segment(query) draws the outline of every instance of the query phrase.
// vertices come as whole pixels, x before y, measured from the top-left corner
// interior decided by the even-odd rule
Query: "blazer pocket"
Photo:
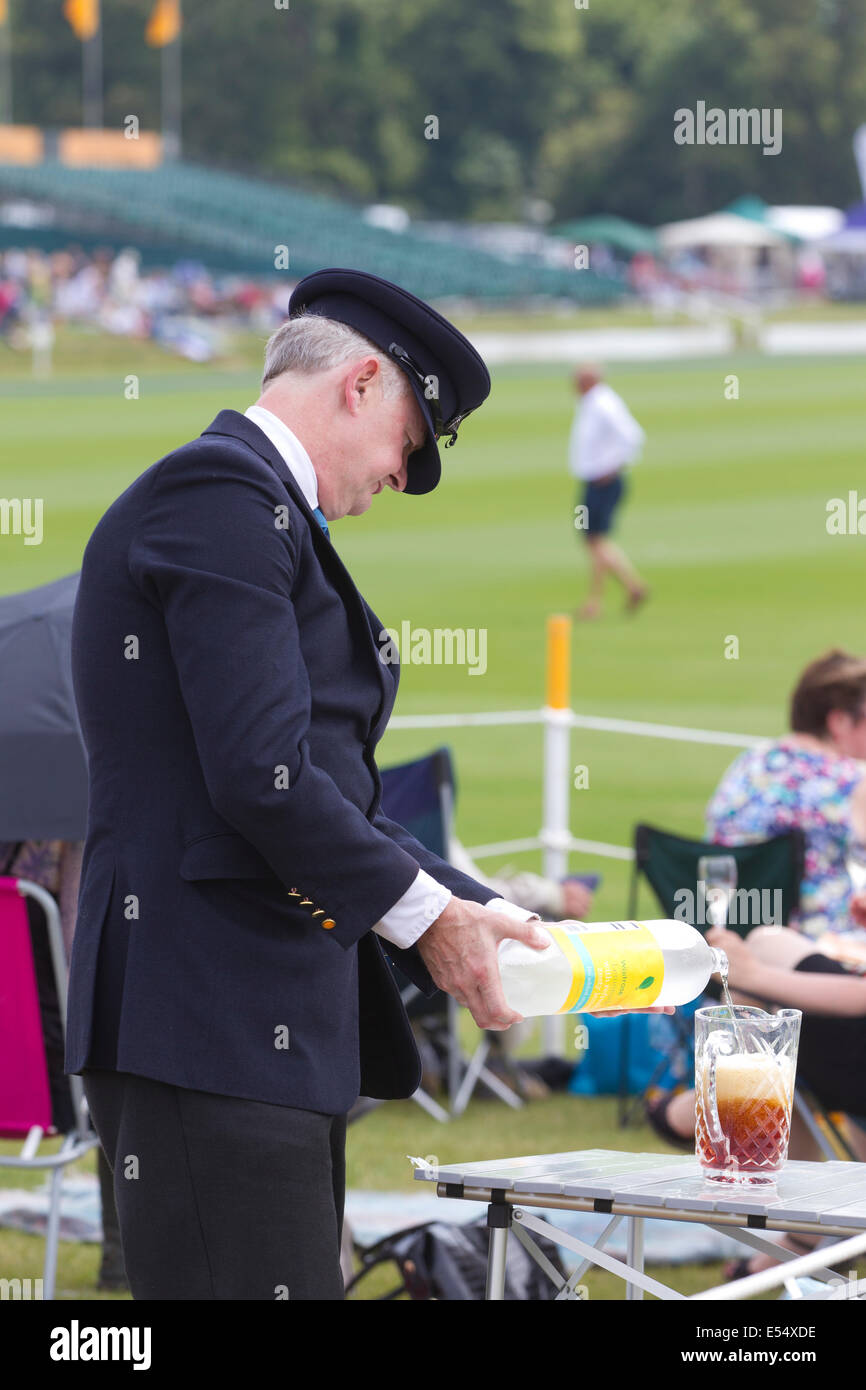
[[[197,839],[185,845],[180,862],[180,876],[187,881],[216,878],[261,877],[280,880],[263,856],[243,837],[235,834],[217,833]]]

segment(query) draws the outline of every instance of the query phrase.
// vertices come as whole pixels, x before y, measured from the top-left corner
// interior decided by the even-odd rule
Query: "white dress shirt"
[[[318,505],[318,490],[317,477],[310,457],[298,438],[281,419],[268,410],[258,405],[251,405],[244,414],[263,431],[281,455],[302,492],[310,508],[314,510]]]
[[[643,429],[636,421],[619,395],[604,382],[599,382],[582,396],[576,412],[570,436],[569,459],[570,471],[575,478],[590,481],[619,471],[626,465],[634,462],[642,447],[645,437]]]
[[[394,945],[404,948],[413,945],[446,907],[452,895],[450,891],[420,868],[417,876],[406,892],[372,929]],[[314,510],[318,505],[317,477],[311,459],[298,438],[283,421],[262,406],[251,405],[244,414],[263,431],[280,454],[301,490],[310,508]],[[496,897],[485,906],[521,920],[538,917],[534,914]]]

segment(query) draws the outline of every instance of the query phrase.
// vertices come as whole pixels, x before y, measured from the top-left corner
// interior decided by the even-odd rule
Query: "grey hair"
[[[374,355],[382,367],[382,388],[384,397],[388,400],[411,390],[406,373],[390,356],[364,335],[345,323],[312,313],[303,313],[284,322],[272,335],[266,344],[262,388],[284,372],[311,373],[328,370],[365,355]]]

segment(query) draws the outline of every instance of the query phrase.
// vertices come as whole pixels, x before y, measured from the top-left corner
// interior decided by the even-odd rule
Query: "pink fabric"
[[[39,1125],[48,1133],[52,1124],[51,1101],[41,1019],[25,899],[18,893],[15,878],[0,877],[0,1138],[17,1138],[26,1136],[32,1126]]]

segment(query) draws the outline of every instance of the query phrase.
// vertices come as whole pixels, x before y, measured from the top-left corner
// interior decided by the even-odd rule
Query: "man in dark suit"
[[[339,1253],[344,1189],[345,1116],[359,1095],[407,1098],[420,1083],[419,1055],[381,945],[423,990],[449,990],[486,1028],[504,1028],[519,1017],[504,1001],[495,950],[505,936],[541,947],[548,939],[518,910],[433,855],[382,813],[375,750],[394,704],[399,669],[380,650],[383,625],[362,598],[328,537],[327,521],[365,511],[384,486],[419,495],[435,487],[441,470],[436,441],[486,398],[490,379],[475,350],[446,320],[402,289],[356,271],[325,271],[306,278],[292,293],[289,319],[268,343],[262,396],[245,414],[224,409],[202,435],[148,468],[107,510],[86,547],[73,629],[73,681],[90,766],[89,819],[71,967],[66,1068],[82,1074],[93,1119],[112,1167],[127,1273],[135,1299],[340,1299]]]

